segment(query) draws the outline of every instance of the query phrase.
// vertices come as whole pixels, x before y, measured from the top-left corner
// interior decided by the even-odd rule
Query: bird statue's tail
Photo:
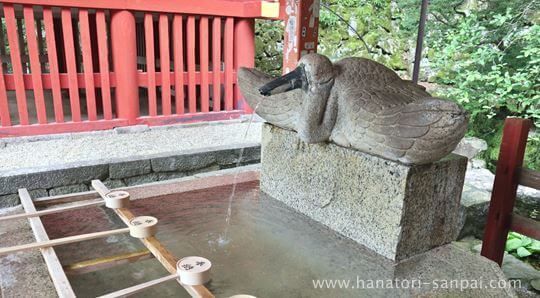
[[[466,133],[469,116],[467,112],[457,104],[451,101],[434,98],[426,98],[417,100],[406,105],[400,112],[396,123],[398,128],[393,133],[396,137],[409,139],[414,141],[412,145],[401,159],[402,162],[415,164],[420,163],[424,160],[437,160],[451,153]],[[387,115],[386,117],[395,116],[397,115]]]

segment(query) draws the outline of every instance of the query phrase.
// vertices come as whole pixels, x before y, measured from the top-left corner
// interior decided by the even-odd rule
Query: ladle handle
[[[122,228],[120,229],[98,232],[79,235],[38,242],[3,248],[0,248],[0,255],[3,255],[26,250],[40,248],[51,247],[66,244],[79,242],[87,240],[95,239],[123,233],[128,233],[130,230],[130,228]]]
[[[171,274],[171,275],[163,277],[143,283],[130,287],[98,297],[99,298],[109,298],[124,297],[141,291],[145,289],[162,283],[167,281],[172,280],[179,278],[180,277],[176,274]]]

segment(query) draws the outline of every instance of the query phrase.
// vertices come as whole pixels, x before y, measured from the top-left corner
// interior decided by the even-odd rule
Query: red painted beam
[[[237,19],[234,25],[234,69],[237,70],[241,67],[246,67],[251,68],[255,66],[255,43],[254,24],[254,20],[250,19]],[[241,109],[246,111],[246,113],[251,113],[254,107],[250,107],[244,99],[237,84],[234,85],[234,103],[235,109]]]
[[[285,25],[283,55],[283,73],[287,73],[291,71],[296,67],[299,60],[303,55],[316,52],[318,41],[318,34],[319,12],[320,2],[316,0],[284,0],[282,11],[285,15]]]
[[[160,56],[160,64],[162,84],[161,92],[162,98],[162,113],[165,115],[170,115],[172,111],[171,110],[171,82],[175,78],[171,78],[170,67],[170,56],[169,33],[169,25],[168,18],[166,14],[160,14],[159,19],[159,34]]]
[[[147,77],[149,77],[147,73],[142,72],[137,74],[138,79],[138,83],[140,87],[147,87],[148,81]],[[193,86],[200,85],[202,80],[200,71],[193,73]],[[162,77],[160,72],[155,72],[156,76],[155,85],[160,87],[162,84]],[[190,82],[188,82],[188,78],[191,74],[188,72],[183,72],[183,82],[184,86],[190,86]],[[209,85],[213,83],[214,75],[211,71],[207,73],[209,76],[208,80]],[[224,72],[220,72],[219,75],[222,82],[225,77]],[[235,83],[237,80],[237,76],[236,72],[233,72],[233,79]],[[174,72],[170,73],[171,79],[175,76]]]
[[[213,103],[212,108],[214,112],[221,110],[221,75],[220,77],[222,61],[221,39],[222,35],[221,32],[222,21],[220,17],[214,17],[212,24],[212,77],[211,75],[212,80],[213,96],[212,95]]]
[[[38,124],[28,125],[17,125],[9,127],[0,127],[0,138],[35,135],[52,134],[74,132],[90,131],[111,129],[115,127],[125,126],[128,125],[127,120],[121,119],[114,120],[109,120],[87,121],[75,122],[51,123],[42,125]]]
[[[3,126],[11,126],[11,117],[10,115],[8,102],[6,89],[5,84],[4,76],[1,65],[1,58],[0,60],[0,125]]]
[[[30,125],[17,125],[9,127],[0,127],[0,138],[22,136],[50,134],[73,132],[77,132],[103,130],[129,125],[127,120],[123,119],[115,119],[113,120],[83,121],[79,122],[51,123],[43,125],[36,124]],[[167,125],[182,123],[188,123],[206,121],[213,121],[237,119],[245,113],[242,111],[235,110],[229,111],[202,113],[190,113],[178,115],[158,116],[147,116],[139,117],[134,124],[144,124],[152,126]]]
[[[69,75],[64,73],[62,74],[51,74],[45,73],[41,74],[41,78],[44,89],[53,89],[56,85],[56,79],[58,78],[59,87],[63,89],[69,88]],[[13,74],[4,74],[6,90],[15,90],[16,86],[15,81]],[[33,90],[33,76],[30,74],[23,74],[24,89],[29,90]],[[76,77],[78,88],[86,88],[85,75],[84,73],[77,73]],[[94,87],[102,87],[101,73],[93,73],[94,81]],[[116,86],[116,82],[114,73],[110,73],[110,83],[112,87]]]
[[[520,171],[519,180],[519,184],[522,185],[540,190],[540,171],[535,171],[530,169],[524,168],[523,167]]]
[[[188,75],[187,79],[188,83],[188,107],[189,113],[195,113],[197,110],[196,81],[195,83],[196,61],[195,42],[196,38],[195,33],[195,16],[188,16],[187,19],[186,26],[187,36],[186,40],[187,46],[186,50],[187,60],[187,69]]]
[[[201,112],[209,112],[209,75],[208,71],[209,67],[209,38],[208,21],[208,17],[202,16],[199,23],[199,45],[200,75],[201,79],[200,86],[200,90]]]
[[[80,40],[82,51],[82,55],[85,83],[87,109],[89,120],[97,120],[97,110],[95,88],[95,82],[93,74],[94,72],[94,63],[93,59],[91,33],[88,10],[81,9],[79,12]]]
[[[523,235],[534,238],[540,241],[540,222],[515,214],[511,215],[511,230]]]
[[[496,170],[494,183],[483,240],[481,255],[486,257],[496,262],[501,265],[508,233],[511,226],[512,211],[514,206],[519,179],[519,170],[522,165],[524,156],[528,133],[532,124],[530,120],[515,118],[508,118],[505,122],[502,141]]]
[[[149,74],[144,72],[138,72],[136,81],[139,87],[149,87],[148,78]],[[7,91],[15,90],[15,79],[13,74],[4,74],[5,86]],[[50,74],[46,73],[41,75],[44,89],[51,89],[53,85],[52,81],[54,76]],[[32,74],[24,74],[23,77],[24,86],[25,90],[32,90],[33,87]],[[59,80],[60,88],[65,89],[69,88],[69,78],[67,74],[58,74]],[[80,89],[86,88],[85,81],[85,74],[81,73],[77,73],[77,83]],[[94,87],[103,88],[102,78],[100,73],[94,73]],[[114,72],[108,73],[110,87],[116,87],[116,76]],[[156,79],[155,80],[155,86],[161,86],[162,82],[162,77],[161,72],[155,72]],[[201,83],[201,76],[200,72],[194,72],[194,84],[197,85]],[[188,85],[188,80],[189,72],[183,72],[182,77],[182,82],[184,85]],[[215,76],[213,71],[208,71],[208,83],[212,84],[214,80]],[[218,73],[220,82],[224,80],[225,75],[223,71]],[[170,72],[171,82],[175,81],[174,79],[176,72]],[[235,70],[233,73],[233,81],[237,82],[237,74]]]
[[[234,62],[234,48],[233,50],[234,42],[234,19],[229,17],[225,19],[224,34],[224,39],[223,43],[224,47],[224,70],[225,74],[224,83],[224,98],[225,110],[230,111],[234,109],[233,104],[233,98],[234,94],[233,91],[234,78],[233,80]]]
[[[207,121],[229,120],[238,118],[245,113],[236,109],[231,111],[212,112],[204,113],[189,113],[178,115],[174,115],[151,117],[139,117],[137,121],[141,124],[145,124],[151,126],[168,125],[180,123],[187,123]]]
[[[60,36],[56,36],[59,27],[54,27],[54,22],[52,10],[49,8],[44,8],[43,13],[47,50],[49,65],[49,77],[50,84],[49,88],[52,89],[53,103],[55,115],[55,120],[57,123],[64,122],[64,115],[60,81],[58,56],[57,50],[61,50],[63,47],[57,48],[57,39],[62,37]],[[47,87],[44,83],[44,88],[48,88]]]
[[[145,40],[146,58],[146,85],[148,94],[148,98],[149,112],[150,116],[157,116],[157,100],[156,83],[155,65],[154,26],[153,28],[154,23],[152,14],[145,14],[144,19]],[[138,84],[141,84],[140,80]]]
[[[3,6],[4,10],[4,17],[7,34],[8,42],[10,46],[10,56],[12,65],[15,91],[16,97],[19,122],[24,125],[29,124],[29,120],[23,76],[23,69],[21,61],[21,52],[19,42],[19,36],[15,14],[15,10],[13,6],[4,4]],[[6,86],[7,84],[7,75],[6,77]]]
[[[2,3],[7,3],[44,6],[67,7],[119,10],[127,10],[151,12],[159,12],[206,15],[226,16],[252,18],[269,18],[270,16],[263,14],[262,1],[256,0],[184,0],[180,1],[160,0],[139,0],[135,1],[131,0],[95,0],[91,1],[75,0],[3,0]],[[275,1],[266,1],[270,3]]]
[[[71,9],[63,8],[61,12],[62,27],[65,57],[69,89],[69,95],[72,119],[73,121],[78,122],[82,121],[81,114],[77,68],[77,61],[73,27],[72,20],[72,14]]]
[[[41,77],[41,68],[39,48],[34,16],[34,12],[32,7],[24,7],[23,10],[26,29],[26,38],[30,60],[31,69],[31,73],[33,80],[33,85],[34,97],[38,121],[41,124],[47,124],[47,116],[42,82]]]
[[[184,87],[183,87],[185,80],[183,75],[184,71],[184,61],[183,28],[183,21],[181,15],[174,15],[173,20],[173,41],[174,73],[175,96],[176,112],[178,114],[183,114],[184,112],[185,99],[184,96]]]
[[[101,11],[96,11],[96,30],[98,46],[98,50],[100,75],[101,80],[93,80],[96,82],[96,87],[101,87],[101,95],[103,104],[104,118],[108,120],[113,118],[112,106],[111,93],[110,87],[113,85],[111,75],[109,69],[109,61],[107,37],[107,26],[105,12]],[[99,81],[100,85],[98,85],[98,81]]]

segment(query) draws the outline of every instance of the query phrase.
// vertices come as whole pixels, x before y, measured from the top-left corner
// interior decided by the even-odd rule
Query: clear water
[[[212,261],[212,280],[207,286],[218,297],[228,297],[235,294],[250,294],[259,297],[353,297],[366,296],[365,289],[329,290],[313,289],[313,279],[354,279],[355,284],[357,275],[364,279],[387,279],[393,277],[392,264],[387,260],[300,214],[259,191],[258,182],[237,184],[228,231],[228,242],[218,241],[227,226],[224,220],[227,215],[232,186],[208,189],[156,198],[133,201],[131,210],[137,215],[150,215],[159,218],[159,230],[157,237],[178,258],[193,255],[204,256]],[[104,270],[69,277],[78,297],[93,297],[168,275],[155,258]],[[117,216],[106,208],[90,208],[43,217],[51,238],[124,227]],[[107,238],[60,246],[56,250],[63,264],[144,249],[141,243],[125,234]],[[135,295],[135,297],[189,297],[186,291],[173,280]],[[369,296],[395,296],[400,291],[384,292],[370,290]]]
[[[225,220],[226,224],[225,230],[220,237],[219,241],[222,245],[228,243],[229,239],[228,231],[229,229],[232,212],[232,203],[236,193],[237,182],[237,177],[239,172],[235,172],[233,179],[233,183],[231,193],[229,197],[229,203],[227,211],[227,215]],[[252,112],[248,122],[248,125],[244,134],[243,139],[246,140],[258,108],[263,101],[259,101]],[[237,162],[236,167],[240,167],[243,157],[245,148],[243,146],[240,150],[239,157]]]

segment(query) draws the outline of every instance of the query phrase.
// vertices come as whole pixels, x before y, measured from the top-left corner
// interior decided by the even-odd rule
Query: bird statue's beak
[[[299,66],[297,68],[290,72],[282,76],[271,81],[259,88],[260,94],[264,96],[268,96],[289,91],[294,89],[301,88],[302,84],[305,79],[305,75],[303,67]]]

